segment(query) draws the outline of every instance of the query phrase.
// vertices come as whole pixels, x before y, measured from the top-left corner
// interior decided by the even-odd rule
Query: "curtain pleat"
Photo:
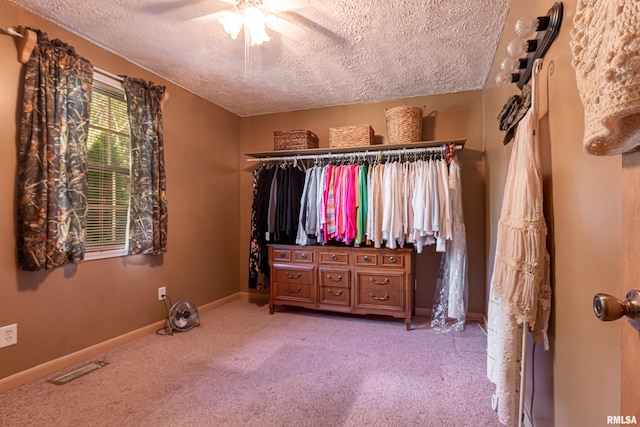
[[[123,82],[127,102],[131,133],[131,189],[129,247],[129,254],[158,254],[166,252],[167,246],[168,215],[167,208],[163,129],[161,101],[166,88],[136,78],[124,77]]]
[[[33,29],[37,33],[38,41],[26,66],[17,172],[17,245],[19,269],[31,271],[47,270],[69,262],[77,263],[84,260],[87,206],[86,194],[87,184],[86,148],[93,76],[93,67],[89,61],[77,55],[72,47],[58,40],[49,41],[47,34]]]

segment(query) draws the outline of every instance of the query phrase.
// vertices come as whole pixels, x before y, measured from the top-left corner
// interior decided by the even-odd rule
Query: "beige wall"
[[[273,132],[277,130],[309,129],[318,135],[320,147],[329,148],[329,127],[368,124],[372,126],[380,143],[386,143],[386,133],[385,109],[401,105],[411,105],[424,107],[426,114],[435,111],[435,121],[425,119],[424,138],[428,140],[466,139],[465,149],[458,154],[462,164],[463,198],[469,257],[469,312],[483,313],[485,291],[484,198],[484,164],[482,140],[482,91],[474,91],[454,94],[406,99],[389,102],[343,106],[250,117],[241,119],[241,153],[247,153],[273,150]],[[417,285],[416,304],[417,308],[431,308],[440,256],[432,247],[428,247],[417,257],[416,268]],[[247,161],[241,174],[241,260],[247,259],[252,195],[251,172],[258,165]],[[243,290],[247,290],[248,271],[243,260],[240,265]]]
[[[469,236],[471,292],[470,311],[486,311],[486,284],[491,274],[502,194],[511,146],[504,147],[495,117],[513,88],[409,99],[390,103],[346,106],[241,119],[75,36],[0,0],[0,27],[31,25],[68,42],[98,67],[167,84],[171,96],[165,114],[166,153],[170,223],[168,253],[161,257],[131,257],[89,262],[44,273],[16,272],[14,233],[16,129],[21,70],[12,37],[0,36],[0,115],[0,234],[3,238],[0,247],[0,325],[19,323],[19,345],[0,349],[1,378],[163,319],[163,306],[155,299],[157,286],[167,286],[172,299],[189,299],[200,305],[247,288],[247,271],[252,163],[248,163],[243,153],[272,150],[274,130],[305,128],[318,133],[322,146],[328,146],[328,127],[370,123],[379,135],[385,135],[384,108],[404,104],[419,105],[438,112],[432,139],[467,138],[467,145],[460,155],[463,165],[465,216]],[[620,159],[588,157],[581,148],[582,107],[577,94],[568,41],[576,0],[567,0],[561,34],[546,57],[544,73],[548,74],[549,112],[541,124],[546,213],[551,232],[553,276],[552,352],[535,351],[536,385],[534,415],[538,426],[585,426],[606,424],[606,416],[619,413],[619,325],[596,322],[590,305],[594,292],[619,293],[621,242],[620,219]],[[419,258],[418,307],[429,307],[437,260],[428,252]],[[553,2],[541,0],[530,2],[513,2],[500,52],[511,37],[509,32],[517,16],[545,14]]]
[[[0,36],[0,172],[0,325],[18,323],[18,345],[0,349],[0,379],[163,319],[165,306],[157,300],[157,288],[165,285],[172,300],[187,299],[201,305],[238,292],[238,238],[240,223],[237,215],[240,153],[238,147],[240,121],[238,117],[105,51],[49,23],[22,11],[0,0],[0,27],[26,25],[46,31],[50,38],[59,38],[75,47],[77,52],[91,61],[95,66],[116,74],[125,74],[167,85],[170,98],[166,106],[164,123],[169,212],[168,252],[162,256],[139,256],[92,261],[47,272],[20,272],[16,271],[15,228],[15,208],[16,140],[22,68],[18,61],[13,37]]]
[[[551,352],[543,352],[538,345],[534,359],[536,378],[533,414],[537,426],[594,426],[606,424],[606,415],[618,415],[620,402],[620,324],[597,322],[592,309],[592,297],[597,292],[620,294],[621,244],[620,193],[621,157],[597,158],[586,154],[582,149],[583,109],[577,90],[569,43],[576,0],[563,1],[564,15],[562,27],[558,37],[545,57],[540,90],[543,95],[549,94],[548,113],[542,120],[540,129],[545,198],[545,213],[550,230],[550,248],[552,259],[553,304],[551,326]],[[489,167],[487,199],[488,235],[488,280],[492,271],[496,232],[510,147],[503,147],[494,117],[514,89],[486,89],[484,101],[486,154]],[[513,2],[490,79],[493,83],[497,66],[504,57],[502,49],[512,37],[513,22],[521,16],[539,16],[545,14],[554,2],[540,0],[533,2]]]

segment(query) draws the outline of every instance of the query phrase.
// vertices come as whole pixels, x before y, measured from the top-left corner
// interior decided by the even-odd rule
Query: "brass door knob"
[[[627,293],[625,301],[622,301],[615,297],[604,293],[599,293],[594,296],[593,303],[594,312],[597,318],[602,321],[611,321],[619,319],[625,315],[631,324],[635,329],[640,330],[640,291],[636,290],[632,290]]]

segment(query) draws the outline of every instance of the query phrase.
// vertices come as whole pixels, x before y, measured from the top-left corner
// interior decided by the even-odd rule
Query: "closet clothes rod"
[[[429,153],[444,154],[446,146],[438,147],[412,148],[400,148],[396,149],[363,151],[342,153],[308,154],[281,156],[267,156],[259,158],[247,158],[248,162],[283,161],[289,161],[309,159],[339,159],[360,158],[378,156],[386,156],[420,154]],[[455,150],[459,150],[463,148],[463,144],[455,144]]]

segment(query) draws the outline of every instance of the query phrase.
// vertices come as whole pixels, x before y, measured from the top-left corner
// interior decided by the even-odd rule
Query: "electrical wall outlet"
[[[158,290],[158,300],[162,301],[163,300],[166,298],[166,287],[159,287]]]
[[[0,348],[5,347],[12,345],[17,344],[17,324],[8,325],[0,328]]]

